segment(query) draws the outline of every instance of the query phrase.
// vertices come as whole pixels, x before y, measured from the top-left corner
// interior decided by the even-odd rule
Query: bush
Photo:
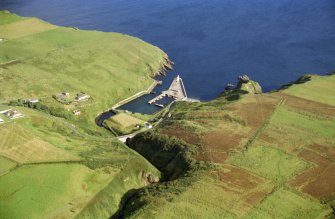
[[[8,105],[13,106],[18,106],[25,107],[42,111],[51,115],[62,118],[69,119],[73,118],[73,114],[63,108],[59,108],[53,107],[50,108],[46,105],[40,102],[35,103],[27,102],[23,100],[19,99],[15,100],[10,101]]]

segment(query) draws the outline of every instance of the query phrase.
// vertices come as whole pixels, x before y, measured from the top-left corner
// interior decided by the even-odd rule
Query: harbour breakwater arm
[[[131,101],[145,94],[147,94],[151,92],[157,85],[161,83],[162,82],[158,81],[155,80],[150,86],[147,90],[141,91],[121,101],[114,105],[113,105],[111,109],[115,109],[126,103]]]

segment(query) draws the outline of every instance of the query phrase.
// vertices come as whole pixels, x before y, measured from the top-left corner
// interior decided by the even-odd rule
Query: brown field
[[[35,18],[31,18],[29,19],[28,19],[12,23],[3,25],[0,25],[0,38],[13,39],[14,39],[34,34],[50,30],[57,28],[57,27],[51,24],[42,21]]]
[[[0,155],[11,159],[16,161],[20,163],[35,162],[52,161],[77,160],[79,159],[71,154],[50,144],[35,136],[19,126],[13,123],[9,126],[4,127],[0,127]]]
[[[290,183],[290,185],[298,188],[302,191],[316,198],[321,198],[327,195],[331,194],[335,194],[335,163],[332,161],[310,150],[304,149],[297,155],[304,159],[317,165],[313,168],[309,169],[301,174],[295,177]]]
[[[202,161],[210,161],[216,163],[224,163],[227,158],[228,158],[228,154],[225,152],[220,152],[206,151],[202,151],[204,152],[200,152],[197,156],[196,154],[195,159]]]
[[[196,144],[200,142],[200,137],[198,136],[194,133],[184,129],[180,127],[177,127],[173,126],[172,128],[171,126],[169,127],[161,130],[162,133],[167,135],[176,137],[181,139],[187,143],[192,144]]]
[[[333,106],[322,103],[309,100],[306,99],[281,92],[276,92],[278,93],[274,93],[274,95],[285,99],[285,105],[297,109],[295,110],[305,111],[316,114],[320,114],[324,116],[335,117],[335,107]]]
[[[266,95],[248,95],[239,103],[238,104],[234,104],[233,108],[228,108],[234,110],[234,113],[240,117],[245,121],[245,125],[254,128],[258,128],[264,124],[266,120],[270,117],[272,113],[275,109],[280,100],[281,99],[278,99],[272,98]]]
[[[202,145],[207,149],[221,150],[226,152],[233,148],[237,147],[241,141],[243,136],[232,132],[217,131],[215,132],[207,133],[203,136],[202,141]]]
[[[322,156],[326,158],[331,159],[334,161],[335,161],[335,148],[331,146],[325,146],[317,144],[312,144],[307,147],[321,155]]]
[[[229,165],[224,165],[223,169],[217,172],[219,178],[222,183],[220,185],[227,194],[227,198],[237,196],[239,199],[232,199],[233,205],[230,211],[238,216],[242,216],[246,214],[262,201],[273,189],[273,185],[268,181],[247,171],[237,167]]]

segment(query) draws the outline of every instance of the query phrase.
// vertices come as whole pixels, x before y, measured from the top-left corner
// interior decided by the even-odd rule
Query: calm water
[[[189,96],[206,100],[215,98],[228,82],[235,82],[236,77],[241,74],[247,74],[260,82],[265,90],[277,88],[282,84],[296,79],[299,75],[307,73],[326,73],[335,69],[335,0],[329,0],[167,0],[41,0],[0,0],[0,8],[9,10],[24,16],[35,16],[53,23],[66,26],[74,26],[84,29],[121,32],[139,37],[165,50],[176,64],[175,69],[167,78],[168,83],[177,73],[182,76]]]

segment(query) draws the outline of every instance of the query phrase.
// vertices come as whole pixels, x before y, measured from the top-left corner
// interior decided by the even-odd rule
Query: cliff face
[[[181,176],[191,169],[192,160],[191,158],[191,154],[196,152],[196,147],[188,144],[176,138],[152,132],[145,132],[137,135],[130,141],[128,146],[139,153],[144,157],[158,169],[162,172],[162,177],[161,181],[165,181],[174,180]]]
[[[238,84],[237,89],[239,89],[243,91],[245,91],[252,94],[260,94],[262,93],[262,89],[258,82],[250,80],[251,81],[249,81],[245,83],[240,83]]]

